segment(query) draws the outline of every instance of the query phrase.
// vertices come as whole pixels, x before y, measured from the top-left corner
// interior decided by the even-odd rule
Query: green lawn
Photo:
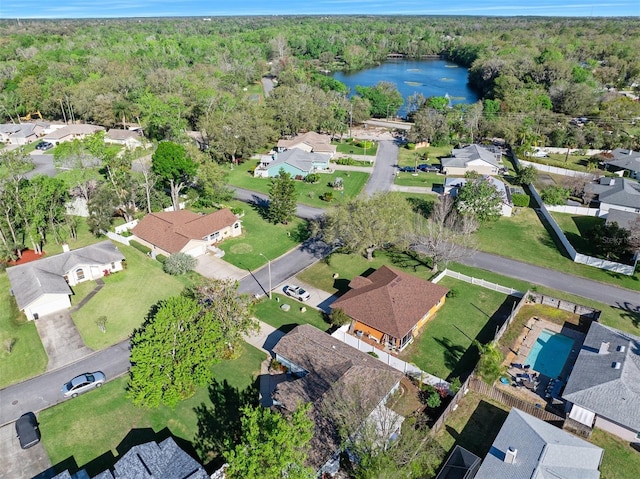
[[[295,247],[306,238],[307,232],[306,222],[298,218],[286,225],[279,224],[275,225],[266,221],[252,206],[239,202],[230,202],[230,206],[238,206],[243,208],[245,215],[242,219],[243,234],[239,237],[225,240],[219,246],[225,253],[224,260],[244,270],[254,270],[267,263],[267,259],[261,255],[261,253],[269,259],[273,260]]]
[[[537,216],[533,208],[519,208],[518,213],[510,218],[502,217],[495,221],[483,225],[476,234],[479,250],[503,256],[599,281],[612,284],[634,290],[640,290],[640,278],[638,274],[631,276],[608,272],[594,267],[575,263],[567,256],[563,255],[561,247],[556,242]]]
[[[572,246],[580,253],[589,255],[596,256],[596,252],[591,241],[588,238],[589,233],[598,225],[605,224],[605,219],[596,217],[576,215],[563,213],[551,212],[551,214],[567,237]]]
[[[48,359],[33,321],[27,321],[25,317],[17,308],[14,298],[9,294],[10,286],[7,274],[3,272],[0,277],[0,389],[44,372],[47,365]]]
[[[310,324],[324,331],[330,328],[330,324],[325,321],[323,313],[283,294],[277,294],[273,293],[273,300],[269,300],[267,296],[257,303],[254,315],[259,319],[277,329],[281,329],[287,332],[297,325],[304,324]],[[290,310],[285,312],[280,308],[284,304],[290,305]],[[304,306],[307,311],[300,311]]]
[[[431,188],[435,186],[441,187],[443,188],[446,177],[445,175],[429,172],[418,171],[417,173],[403,172],[398,171],[395,178],[394,182],[396,185],[403,186],[426,187]]]
[[[202,409],[217,406],[218,413],[233,419],[238,416],[237,406],[231,399],[253,387],[262,362],[265,358],[265,353],[245,343],[242,354],[238,359],[222,362],[214,367],[216,383],[211,389],[199,388],[194,396],[182,402],[174,409],[163,407],[152,410],[135,407],[125,396],[127,376],[109,382],[101,388],[55,406],[40,413],[39,420],[43,443],[53,465],[74,463],[79,467],[87,466],[88,472],[92,476],[113,465],[119,444],[130,446],[167,437],[169,433],[186,444],[187,448],[199,453],[201,461],[206,463],[211,458],[198,447],[199,419],[209,419]],[[216,432],[222,440],[226,431],[221,429]],[[257,391],[251,395],[257,400]],[[225,380],[229,385],[223,386]]]
[[[107,240],[106,236],[98,238],[91,233],[90,232],[85,218],[80,217],[76,217],[77,221],[77,239],[67,238],[66,240],[71,250],[73,250],[99,242]],[[44,249],[45,253],[49,255],[53,255],[62,253],[62,244],[54,242],[53,238],[49,238],[49,241],[45,244]]]
[[[331,204],[320,199],[321,195],[328,192],[333,193],[333,203],[342,203],[358,195],[368,180],[369,174],[362,172],[342,171],[338,170],[331,174],[320,173],[320,181],[316,184],[311,184],[296,180],[296,202],[322,208],[327,208]],[[269,194],[270,178],[253,178],[253,171],[257,163],[252,160],[239,165],[228,171],[227,181],[230,185],[251,190],[265,194]],[[343,178],[344,190],[337,191],[327,185],[334,181],[338,177]]]
[[[101,349],[119,342],[127,338],[135,328],[142,324],[151,307],[161,300],[173,295],[178,295],[184,289],[184,278],[178,279],[163,272],[161,264],[131,247],[118,245],[126,260],[126,270],[104,277],[105,287],[85,305],[72,315],[75,323],[86,345],[93,349]],[[107,315],[106,333],[102,333],[95,323],[96,318]]]
[[[455,297],[449,297],[433,319],[426,324],[416,340],[401,354],[401,358],[408,362],[414,363],[424,371],[445,379],[463,376],[472,370],[478,359],[477,349],[471,346],[474,339],[486,344],[493,339],[497,328],[510,312],[515,298],[471,284],[446,277],[438,283],[455,291]]]
[[[557,154],[551,153],[546,158],[527,157],[523,157],[524,161],[534,162],[540,164],[584,172],[591,172],[596,171],[592,168],[589,168],[587,160],[589,157],[585,155],[570,154],[567,159],[566,153]]]
[[[412,150],[405,148],[400,148],[398,154],[398,166],[415,166],[415,160],[416,154],[419,155],[418,164],[425,163],[440,165],[439,158],[445,157],[449,157],[453,146],[447,145],[448,146],[434,147],[429,147]],[[428,157],[429,160],[423,159]]]
[[[337,146],[337,152],[342,154],[365,155],[375,157],[377,153],[378,143],[372,141],[373,147],[365,149],[355,144],[359,141],[355,138],[354,142],[346,141],[342,142],[338,141],[333,141],[332,144]]]
[[[595,428],[589,441],[605,450],[600,470],[601,472],[601,479],[635,479],[640,477],[640,452],[632,448],[629,443],[618,438],[602,430]]]

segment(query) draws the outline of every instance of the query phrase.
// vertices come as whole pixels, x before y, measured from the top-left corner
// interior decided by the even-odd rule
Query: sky
[[[619,16],[640,16],[640,0],[482,0],[459,0],[455,2],[428,0],[236,0],[229,1],[203,0],[55,0],[51,1],[33,0],[0,0],[0,19],[57,18],[100,18],[200,16],[206,17],[248,15],[327,15],[336,14],[451,15],[493,16],[578,16],[582,17]]]

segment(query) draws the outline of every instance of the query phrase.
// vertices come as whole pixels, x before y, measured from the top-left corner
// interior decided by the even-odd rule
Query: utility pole
[[[263,253],[258,253],[262,256],[268,261],[268,265],[269,285],[269,289],[268,294],[270,301],[272,298],[272,285],[271,266],[271,260],[264,255]]]

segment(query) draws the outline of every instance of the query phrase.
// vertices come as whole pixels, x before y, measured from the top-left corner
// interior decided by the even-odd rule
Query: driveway
[[[34,169],[26,173],[25,177],[29,179],[36,175],[43,175],[47,176],[52,177],[56,176],[57,171],[54,165],[53,158],[53,154],[44,154],[38,151],[39,150],[34,150],[31,154],[31,158],[34,165]]]
[[[85,345],[74,323],[68,310],[53,314],[40,317],[40,319],[34,321],[39,335],[48,357],[48,361],[47,370],[50,371],[64,366],[74,362],[94,352]]]
[[[284,294],[283,287],[288,284],[294,284],[301,287],[310,293],[310,299],[303,303],[300,303],[301,306],[309,306],[329,314],[331,311],[329,305],[338,297],[323,290],[310,285],[300,280],[296,275],[279,284],[279,285],[274,288],[273,292],[281,294]]]
[[[395,140],[379,141],[375,165],[370,177],[364,189],[364,193],[369,196],[377,192],[384,192],[389,191],[394,180],[396,171],[396,166],[398,159],[398,146]]]
[[[222,259],[210,254],[206,254],[197,257],[197,264],[195,270],[203,276],[213,279],[231,279],[239,281],[250,273],[227,262]]]
[[[13,479],[30,479],[40,474],[49,469],[52,465],[42,443],[41,442],[30,448],[25,450],[21,449],[19,442],[16,436],[14,423],[13,422],[0,428],[0,449],[2,452],[2,460],[0,464],[0,478]],[[54,473],[51,470],[48,476],[44,475],[38,477],[53,477]]]

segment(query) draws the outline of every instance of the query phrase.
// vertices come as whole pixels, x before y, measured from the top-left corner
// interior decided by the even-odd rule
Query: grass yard
[[[605,219],[591,216],[585,216],[562,213],[552,212],[551,214],[562,230],[571,244],[579,253],[596,256],[596,252],[593,247],[592,243],[588,238],[591,231],[597,226],[605,223]]]
[[[416,154],[419,155],[418,164],[423,163],[427,163],[436,165],[440,165],[439,158],[451,156],[452,146],[448,145],[447,146],[418,148],[414,150],[410,150],[406,148],[400,148],[398,154],[398,166],[415,166],[415,160]]]
[[[418,171],[417,173],[403,172],[397,171],[394,183],[400,186],[405,186],[422,187],[433,188],[434,186],[443,188],[446,176],[441,174],[429,172]]]
[[[365,149],[355,143],[359,143],[359,139],[355,139],[352,141],[332,141],[332,144],[337,146],[337,153],[347,154],[372,156],[375,157],[377,153],[378,144],[377,142],[368,140],[374,146]]]
[[[562,253],[562,246],[557,245],[550,233],[544,226],[532,208],[519,208],[517,214],[511,218],[501,217],[496,221],[483,225],[476,234],[479,250],[503,256],[595,280],[634,290],[640,290],[640,278],[638,274],[631,276],[610,272],[593,267],[576,263]]]
[[[67,238],[66,240],[71,250],[73,250],[93,244],[106,240],[106,237],[102,237],[98,238],[90,232],[85,218],[80,217],[76,217],[78,221],[77,228],[77,238],[75,239]],[[62,253],[62,243],[58,244],[54,242],[53,238],[52,238],[44,245],[44,250],[47,255],[54,255]]]
[[[265,353],[245,343],[242,354],[238,359],[222,362],[214,367],[216,383],[211,389],[199,388],[194,396],[182,402],[174,409],[163,407],[152,410],[136,407],[124,396],[128,376],[111,381],[98,390],[87,393],[75,399],[66,401],[39,414],[40,427],[45,448],[53,464],[58,464],[65,468],[70,466],[87,467],[87,472],[92,476],[112,466],[118,455],[118,446],[127,448],[145,442],[164,439],[170,434],[180,441],[180,446],[184,442],[192,452],[198,451],[202,462],[207,462],[211,458],[199,449],[199,420],[213,420],[203,410],[217,407],[219,414],[232,418],[238,416],[237,405],[231,399],[239,394],[250,391],[260,370],[260,364],[265,358]],[[225,430],[221,429],[215,432],[223,439]],[[222,385],[224,381],[228,382],[227,386]],[[257,401],[257,391],[254,396]]]
[[[618,438],[600,429],[595,428],[589,441],[605,450],[600,470],[601,472],[601,479],[635,479],[640,477],[640,452],[631,447],[629,443]]]
[[[332,204],[320,199],[321,195],[328,192],[333,193],[333,203],[343,203],[359,194],[369,178],[369,174],[362,172],[342,171],[338,170],[331,174],[320,173],[320,181],[316,184],[311,184],[296,180],[296,202],[316,207],[325,208]],[[252,160],[239,165],[228,171],[227,181],[230,185],[255,191],[268,195],[270,186],[270,179],[253,177],[253,171],[257,163]],[[344,187],[342,191],[335,190],[327,185],[338,177],[343,179]]]
[[[578,171],[585,172],[594,172],[594,169],[589,167],[588,162],[589,156],[585,155],[569,154],[568,159],[566,153],[555,154],[557,153],[551,153],[546,157],[541,158],[524,156],[523,159],[530,162]]]
[[[444,379],[456,377],[463,377],[473,369],[478,359],[477,349],[472,346],[472,341],[477,340],[484,344],[492,340],[498,327],[510,313],[515,298],[445,276],[439,284],[455,291],[455,297],[449,297],[433,319],[426,324],[417,338],[400,356],[404,360],[415,364],[423,370]]]
[[[47,365],[48,359],[33,321],[28,321],[24,315],[18,310],[14,298],[9,294],[10,286],[7,274],[3,272],[0,277],[0,389],[44,372]]]
[[[185,285],[185,278],[178,279],[163,272],[161,264],[131,247],[119,244],[118,247],[126,257],[126,270],[104,277],[105,287],[77,312],[73,313],[73,319],[86,345],[93,349],[101,349],[119,342],[127,338],[135,328],[142,324],[151,307],[161,300],[173,295],[179,295]],[[107,316],[106,333],[102,333],[94,321],[101,316]]]
[[[534,291],[597,309],[601,311],[600,323],[640,336],[640,312],[628,311],[592,300],[562,292],[516,279],[503,276],[492,272],[460,264],[452,264],[448,267],[455,271],[471,276],[484,279],[495,283],[522,291],[530,290]]]
[[[217,246],[225,252],[224,260],[244,270],[254,270],[265,264],[268,260],[260,254],[265,255],[268,259],[273,260],[290,250],[306,239],[307,233],[306,222],[296,217],[289,225],[275,225],[267,221],[260,216],[259,212],[250,205],[239,202],[230,202],[230,206],[239,206],[244,209],[245,215],[242,219],[243,234],[239,237],[227,239]]]
[[[300,302],[285,295],[274,293],[272,301],[266,297],[258,302],[254,313],[255,317],[277,329],[288,332],[297,325],[304,324],[310,324],[325,332],[331,325],[324,320],[323,313]],[[279,307],[284,304],[287,304],[291,306],[290,310],[285,312]],[[306,307],[306,312],[301,311],[301,307]]]
[[[442,429],[435,434],[435,439],[449,454],[455,445],[459,445],[483,459],[489,451],[491,446],[508,415],[508,407],[502,404],[487,398],[475,392],[471,391],[459,402],[457,410],[451,413]]]

